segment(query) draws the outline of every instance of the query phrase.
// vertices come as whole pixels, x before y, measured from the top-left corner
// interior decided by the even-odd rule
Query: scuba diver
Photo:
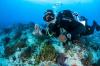
[[[44,21],[48,24],[48,32],[47,33],[52,36],[56,37],[60,37],[62,39],[59,39],[63,41],[61,42],[65,42],[67,39],[76,40],[80,38],[82,36],[93,34],[95,28],[98,32],[100,30],[100,26],[94,21],[92,26],[89,26],[87,23],[87,21],[85,17],[81,16],[80,19],[80,23],[79,20],[78,20],[74,17],[79,15],[76,14],[75,16],[72,11],[68,10],[64,10],[60,12],[59,12],[57,16],[55,16],[54,12],[51,10],[47,10],[45,13],[44,18],[43,16]],[[46,33],[44,30],[41,32]]]
[[[80,23],[75,21],[73,16],[70,10],[65,10],[61,12],[60,11],[56,17],[52,10],[47,10],[47,11],[44,16],[44,18],[43,16],[44,22],[45,20],[48,25],[48,29],[49,35],[59,38],[61,42],[66,42],[68,40],[73,40],[77,37],[78,37],[80,33],[82,30],[81,29],[85,27]],[[82,27],[82,28],[79,27],[83,26]]]
[[[50,36],[53,36],[58,37],[60,33],[60,27],[58,27],[58,25],[56,21],[56,17],[53,11],[51,10],[47,10],[45,13],[44,18],[43,16],[43,20],[47,23],[48,26],[46,31],[48,32],[45,32],[45,30],[42,30],[42,33],[46,33]]]
[[[84,33],[81,34],[85,36],[86,35],[90,35],[94,33],[94,30],[99,31],[100,31],[100,25],[97,24],[95,20],[93,20],[93,22],[92,26],[88,25],[87,23],[87,19],[83,16],[80,17],[80,23],[82,21],[86,22],[84,24],[86,29]]]

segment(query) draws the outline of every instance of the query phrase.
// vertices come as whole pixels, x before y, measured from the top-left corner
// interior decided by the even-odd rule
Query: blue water
[[[84,16],[88,19],[88,24],[91,25],[93,20],[96,20],[99,25],[100,25],[100,0],[0,0],[0,28],[2,28],[8,27],[14,25],[12,24],[21,23],[27,23],[32,22],[37,23],[41,25],[41,24],[45,24],[45,21],[43,19],[44,13],[47,9],[51,9],[58,12],[62,10],[69,9],[75,12],[79,13],[79,15]],[[24,56],[23,50],[26,53],[25,56],[27,56],[27,51],[25,51],[25,47],[27,49],[28,47],[29,51],[29,54],[34,56],[31,56],[35,58],[37,54],[39,56],[41,51],[45,50],[44,49],[42,50],[40,49],[46,45],[44,45],[45,43],[48,39],[46,40],[44,36],[41,43],[41,35],[40,37],[38,36],[39,39],[35,39],[38,38],[32,34],[36,32],[33,30],[33,26],[28,26],[30,29],[27,28],[27,26],[25,27],[25,25],[22,29],[19,24],[17,29],[17,25],[12,32],[9,32],[9,27],[7,32],[6,30],[3,31],[5,32],[0,32],[0,66],[7,66],[9,63],[9,66],[14,66],[20,62],[20,61],[24,60]],[[100,66],[100,64],[98,64],[100,61],[100,30],[99,32],[95,32],[94,34],[88,36],[82,37],[84,39],[79,39],[81,40],[77,42],[83,41],[79,44],[79,46],[80,44],[79,48],[78,48],[78,44],[72,44],[69,47],[69,40],[68,43],[68,50],[70,50],[71,54],[70,52],[70,57],[75,54],[72,53],[76,52],[76,53],[82,49],[81,54],[84,54],[81,56],[85,57],[86,56],[87,56],[84,60],[88,58],[87,53],[89,56],[93,56],[90,61],[90,59],[89,58],[89,62],[91,61],[95,61],[91,63],[96,63]],[[50,37],[53,41],[54,42],[50,42],[51,43],[50,45],[53,46],[56,51],[54,51],[55,53],[59,54],[63,52],[65,55],[67,52],[65,54],[64,49],[66,52],[67,48],[66,50],[67,47],[63,47],[61,42],[58,41],[58,39]],[[24,43],[26,46],[26,44],[28,45],[27,48],[25,46],[24,49],[18,50],[21,48],[18,48],[22,45],[23,47],[23,42],[26,42]],[[13,63],[12,59],[15,55],[16,56],[15,65],[12,65]],[[23,55],[22,59],[18,58],[20,56],[21,58],[21,54]],[[33,64],[38,61],[36,61],[32,60]],[[27,59],[26,62],[29,62],[31,59],[30,57],[29,61]],[[15,51],[13,55],[12,53],[13,49]],[[8,53],[9,57],[8,55],[8,58],[5,58]],[[79,57],[75,60],[80,60]],[[17,33],[18,27],[20,29]],[[30,46],[32,46],[32,48],[30,51]],[[44,55],[46,53],[47,55],[47,52],[46,52],[42,54]],[[26,30],[24,30],[24,28],[26,28],[28,29]],[[20,36],[17,38],[16,34],[17,35]],[[35,52],[30,52],[31,50]],[[91,66],[89,65],[84,65],[87,66]],[[74,47],[72,48],[70,49],[70,47]],[[20,54],[18,53],[16,52],[20,52]],[[64,58],[62,57],[63,59],[61,60],[64,60]],[[30,63],[27,63],[25,66],[28,64]],[[80,66],[82,65],[78,65],[76,66]],[[46,44],[48,43],[49,44],[49,41]],[[9,55],[10,53],[12,55]],[[42,59],[39,60],[42,61]],[[59,61],[58,61],[59,63],[61,62]],[[18,39],[14,39],[15,38],[16,38]],[[7,42],[9,43],[4,43]],[[82,45],[80,45],[81,44],[82,42]],[[18,45],[19,47],[16,46]],[[44,39],[45,41],[43,41]],[[21,45],[19,45],[20,43]],[[87,45],[88,43],[88,47]],[[75,47],[73,46],[75,45]],[[86,54],[85,56],[85,52]],[[57,59],[56,57],[55,59]],[[79,61],[75,61],[77,62]],[[82,62],[81,60],[80,62]],[[85,61],[83,62],[85,63]],[[32,64],[31,66],[33,66]],[[2,34],[3,33],[5,34]],[[67,43],[66,44],[67,46]],[[5,45],[6,44],[8,45]],[[83,47],[80,47],[81,46]],[[74,57],[73,58],[75,59]],[[87,62],[88,60],[86,61]],[[70,63],[69,64],[70,66]],[[1,29],[0,30],[1,31]]]
[[[5,25],[5,27],[13,24],[16,23],[22,22],[27,23],[32,21],[36,23],[43,24],[45,23],[42,18],[44,14],[44,11],[48,9],[54,9],[51,7],[53,7],[56,2],[57,4],[57,1],[61,1],[59,0],[54,0],[54,3],[53,0],[50,0],[50,3],[49,0],[0,0],[0,27],[4,27]],[[61,3],[60,7],[57,7],[58,10],[69,9],[73,11],[78,12],[79,14],[84,16],[88,18],[88,24],[92,24],[92,20],[96,19],[95,20],[99,23],[100,23],[100,11],[99,13],[100,9],[99,8],[100,4],[100,0],[73,0],[72,2],[69,0],[61,0],[62,1],[62,5]],[[83,2],[84,1],[86,2]]]

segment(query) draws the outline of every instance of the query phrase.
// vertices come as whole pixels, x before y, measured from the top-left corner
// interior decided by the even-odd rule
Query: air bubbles
[[[60,1],[57,2],[53,5],[57,6],[61,6],[62,4],[62,2]]]
[[[56,8],[61,6],[63,4],[61,3],[63,2],[59,1],[53,4],[53,8]]]
[[[62,1],[61,0],[56,2],[55,2],[52,7],[55,13],[56,15],[57,13],[61,7],[62,5]]]

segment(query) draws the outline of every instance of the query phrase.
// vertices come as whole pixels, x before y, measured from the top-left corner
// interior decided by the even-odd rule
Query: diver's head
[[[63,12],[62,12],[65,17],[69,18],[74,19],[73,15],[71,10],[63,10]]]
[[[53,11],[51,10],[47,10],[45,13],[44,18],[43,16],[43,20],[49,23],[50,22],[55,19],[55,16]]]

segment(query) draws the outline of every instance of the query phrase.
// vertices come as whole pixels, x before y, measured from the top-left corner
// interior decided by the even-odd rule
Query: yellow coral
[[[38,65],[41,61],[54,61],[55,62],[56,55],[55,50],[53,46],[49,44],[45,44],[42,49],[39,56],[36,57],[36,61]]]

